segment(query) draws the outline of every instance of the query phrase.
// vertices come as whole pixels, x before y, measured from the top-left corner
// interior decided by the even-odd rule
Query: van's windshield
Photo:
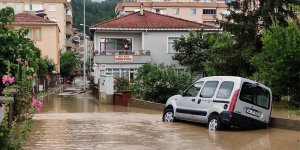
[[[245,82],[244,82],[242,86],[242,88],[240,94],[239,99],[245,102],[253,104],[257,106],[262,107],[268,109],[269,109],[270,103],[270,95],[269,91],[261,87],[251,83]]]

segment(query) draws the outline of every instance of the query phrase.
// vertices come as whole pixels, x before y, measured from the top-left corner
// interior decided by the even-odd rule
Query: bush
[[[129,90],[129,80],[128,80],[124,78],[115,78],[114,83],[114,87],[118,93],[124,91],[125,90]]]
[[[168,98],[173,95],[178,93],[179,90],[184,89],[189,85],[192,83],[192,77],[190,73],[185,71],[180,71],[173,66],[156,65],[146,64],[139,68],[138,70],[136,79],[132,85],[131,88],[136,96],[146,100],[151,101],[162,103],[165,103]]]

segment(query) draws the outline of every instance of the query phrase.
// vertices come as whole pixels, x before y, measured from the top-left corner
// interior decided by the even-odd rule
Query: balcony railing
[[[222,0],[123,0],[123,2],[130,2],[128,3],[133,2],[131,3],[140,2],[200,2],[209,3],[219,1],[224,1]]]
[[[148,50],[105,50],[103,51],[99,52],[101,53],[96,53],[96,55],[106,55],[110,56],[111,55],[132,55],[139,56],[150,55],[150,51]]]
[[[150,50],[134,50],[136,51],[128,50],[110,50],[108,51],[102,51],[101,53],[95,54],[94,59],[95,59],[95,63],[102,64],[106,64],[106,63],[110,64],[115,63],[129,63],[142,64],[151,62]]]

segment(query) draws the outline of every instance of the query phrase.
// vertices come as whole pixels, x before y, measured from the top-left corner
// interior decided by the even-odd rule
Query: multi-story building
[[[215,24],[216,19],[223,20],[223,14],[228,14],[227,7],[225,0],[123,0],[123,2],[117,4],[115,10],[117,15],[120,16],[128,14],[134,12],[139,11],[141,3],[143,5],[144,9],[153,12],[157,13],[171,16],[197,22],[211,25]]]
[[[181,36],[188,36],[190,30],[204,30],[204,32],[219,32],[220,30],[210,26],[195,22],[169,16],[159,14],[148,11],[144,11],[141,6],[141,11],[137,12],[121,17],[116,18],[91,26],[90,30],[92,31],[94,39],[94,69],[95,83],[97,83],[99,75],[113,75],[116,77],[124,77],[130,80],[134,79],[137,69],[144,64],[148,63],[157,64],[174,65],[179,69],[184,69],[184,66],[179,65],[178,61],[172,59],[172,58],[176,52],[173,47],[174,41]]]
[[[29,30],[27,37],[33,40],[35,44],[35,46],[39,48],[41,52],[42,57],[47,57],[53,60],[56,65],[55,71],[52,73],[56,74],[60,72],[60,56],[59,45],[60,47],[59,38],[59,33],[60,31],[58,26],[56,22],[28,13],[20,13],[16,15],[15,22],[11,23],[12,28],[16,29],[23,28],[28,28]]]
[[[0,0],[0,8],[4,8],[5,7],[10,6],[15,9],[14,10],[16,14],[25,12],[35,14],[37,10],[38,11],[44,11],[44,12],[49,19],[50,20],[56,22],[58,26],[60,31],[59,36],[59,48],[63,50],[70,50],[75,46],[72,42],[73,31],[72,30],[72,11],[71,0]]]

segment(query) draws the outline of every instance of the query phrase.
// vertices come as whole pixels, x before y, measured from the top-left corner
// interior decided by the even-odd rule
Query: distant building
[[[216,19],[223,19],[223,14],[228,14],[227,7],[225,0],[123,0],[123,2],[118,3],[115,9],[117,15],[120,16],[132,13],[138,11],[142,3],[145,10],[165,15],[167,15],[192,21],[197,21],[195,22],[211,25],[215,25]]]
[[[173,60],[172,57],[176,53],[173,47],[173,41],[183,35],[185,36],[189,34],[189,30],[195,30],[204,29],[204,32],[218,32],[219,30],[207,25],[182,19],[155,13],[141,9],[141,11],[135,12],[125,16],[116,18],[94,25],[90,29],[93,34],[94,32],[94,54],[95,52],[94,60],[95,62],[94,67],[96,79],[100,75],[113,75],[116,77],[124,77],[130,80],[134,79],[137,69],[141,66],[146,63],[171,65],[175,65],[179,69],[185,68],[179,65],[178,61]]]
[[[42,12],[45,13],[47,18],[52,21],[57,22],[57,24],[60,30],[59,37],[59,48],[63,50],[70,50],[74,48],[74,44],[72,42],[73,35],[72,26],[72,11],[71,0],[0,0],[0,9],[9,6],[10,6],[15,9],[14,10],[16,14],[25,12],[28,13],[34,14]]]
[[[47,57],[53,60],[56,65],[56,68],[54,73],[59,73],[60,71],[60,52],[59,47],[60,49],[59,36],[60,30],[56,22],[34,15],[27,13],[20,13],[15,16],[15,21],[11,26],[15,29],[23,28],[27,28],[29,29],[28,38],[32,39],[34,42],[36,47],[38,47],[41,51],[41,55],[44,57],[48,56]]]

